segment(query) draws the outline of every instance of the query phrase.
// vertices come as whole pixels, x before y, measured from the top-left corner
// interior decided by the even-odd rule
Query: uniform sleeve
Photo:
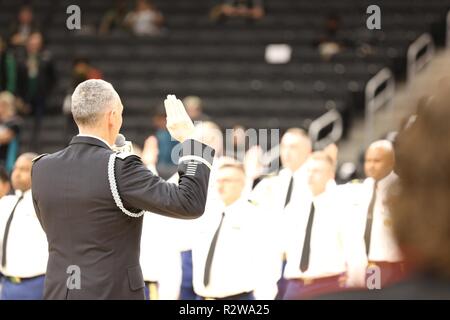
[[[179,177],[178,184],[170,183],[155,175],[149,170],[145,166],[139,158],[135,156],[129,156],[124,159],[116,158],[116,177],[119,194],[126,208],[132,209],[134,211],[145,210],[171,217],[189,219],[197,218],[203,214],[205,208],[210,170],[214,154],[214,150],[208,146],[194,140],[186,140],[182,145],[178,169],[178,173]]]

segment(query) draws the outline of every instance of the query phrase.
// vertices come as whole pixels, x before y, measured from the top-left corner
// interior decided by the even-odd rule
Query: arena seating
[[[151,113],[169,92],[178,96],[197,95],[205,99],[204,111],[224,128],[229,128],[236,124],[257,128],[285,128],[295,126],[307,128],[311,121],[330,109],[336,108],[344,116],[347,129],[351,124],[351,119],[359,114],[363,107],[362,93],[366,82],[384,66],[390,66],[400,80],[404,74],[406,50],[409,44],[423,32],[430,31],[434,24],[443,22],[450,4],[450,0],[394,0],[377,2],[382,11],[382,30],[367,30],[366,25],[366,8],[372,1],[348,0],[327,0],[319,1],[297,0],[266,0],[266,18],[251,25],[243,21],[229,21],[221,26],[208,21],[208,13],[214,2],[209,0],[182,1],[178,0],[158,0],[154,2],[166,18],[166,32],[158,38],[139,38],[125,33],[101,37],[91,32],[98,26],[101,16],[112,3],[108,0],[57,1],[42,0],[32,2],[38,18],[44,27],[49,49],[53,54],[57,66],[59,81],[50,102],[42,133],[42,152],[53,151],[64,144],[61,133],[64,126],[64,119],[61,114],[62,101],[69,88],[72,58],[83,55],[104,72],[105,79],[113,83],[121,96],[125,107],[124,134],[141,145],[150,131]],[[323,31],[325,18],[329,12],[338,15],[342,24],[340,34],[352,43],[349,48],[328,61],[324,61],[313,44]],[[293,47],[292,61],[282,65],[268,65],[264,58],[265,46],[273,43],[287,43]],[[82,32],[66,29],[66,6],[77,3],[82,9]],[[16,0],[3,0],[0,15],[0,25],[7,25],[15,14],[18,4]],[[373,53],[364,55],[357,49],[366,43],[371,44]],[[24,130],[22,137],[23,147],[27,147],[30,130]]]

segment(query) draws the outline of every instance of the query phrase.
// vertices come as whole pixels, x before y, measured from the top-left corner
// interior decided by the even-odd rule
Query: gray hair
[[[93,126],[97,124],[102,114],[107,111],[110,106],[116,101],[121,99],[111,84],[105,81],[97,79],[90,79],[79,84],[75,89],[72,95],[71,110],[74,120],[78,125],[87,126]]]

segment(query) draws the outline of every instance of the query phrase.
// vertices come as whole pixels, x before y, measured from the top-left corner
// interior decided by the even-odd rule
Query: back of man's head
[[[103,80],[95,79],[90,79],[79,84],[75,89],[72,95],[72,100],[71,109],[73,117],[79,127],[94,127],[98,124],[103,114],[112,108],[114,104],[121,100],[111,84]]]

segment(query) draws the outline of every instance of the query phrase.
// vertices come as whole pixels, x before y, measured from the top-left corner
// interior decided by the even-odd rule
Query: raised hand
[[[182,142],[192,137],[194,133],[195,128],[193,123],[191,119],[187,113],[183,104],[175,95],[168,95],[164,102],[167,118],[167,128],[172,137],[178,141]]]

